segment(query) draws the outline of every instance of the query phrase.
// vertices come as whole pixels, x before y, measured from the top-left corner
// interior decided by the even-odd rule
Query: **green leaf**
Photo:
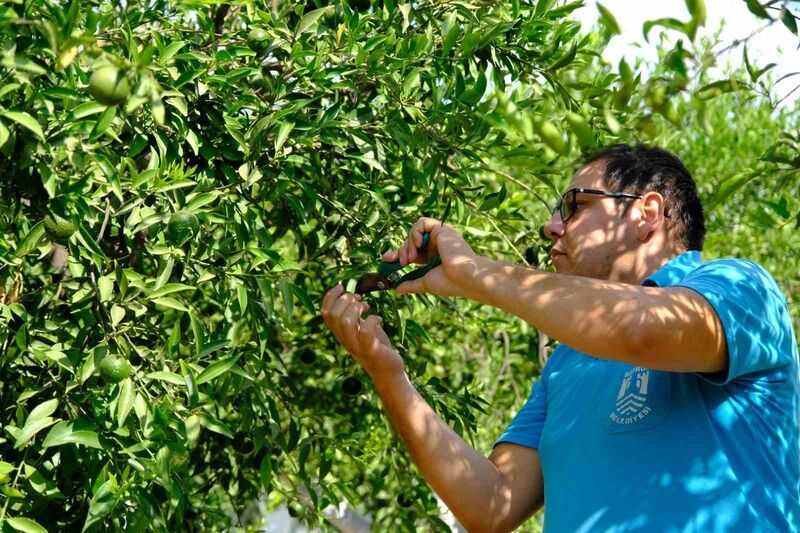
[[[44,134],[38,122],[26,112],[14,111],[4,111],[0,112],[0,116],[3,116],[17,123],[26,128],[38,136],[41,140],[45,140]]]
[[[299,22],[295,32],[295,37],[309,30],[317,24],[320,18],[333,8],[333,6],[327,6],[309,12],[303,16]]]
[[[742,174],[736,174],[724,180],[715,187],[713,196],[706,204],[706,209],[710,210],[721,204],[754,178],[758,176],[758,173]]]
[[[176,55],[178,51],[186,45],[186,41],[176,41],[171,43],[164,48],[159,55],[158,62],[162,65],[169,61],[172,57]]]
[[[163,287],[168,281],[172,273],[173,268],[174,264],[174,257],[169,257],[163,267],[163,269],[159,275],[156,282],[155,289],[159,289]]]
[[[798,28],[795,16],[793,14],[785,5],[781,11],[781,19],[783,23],[789,30],[796,35],[800,35],[798,32]]]
[[[452,49],[460,33],[461,28],[457,21],[457,15],[456,11],[451,11],[446,18],[442,26],[442,55],[447,55]]]
[[[200,418],[200,422],[203,427],[232,439],[234,438],[233,434],[229,428],[215,417],[205,412],[199,414]]]
[[[570,64],[575,58],[577,50],[578,44],[575,40],[568,52],[559,58],[554,64],[550,66],[550,70],[554,71],[564,67]]]
[[[13,518],[6,518],[5,522],[16,530],[26,533],[47,533],[47,530],[35,521],[29,518],[23,517],[17,517]]]
[[[6,143],[10,136],[10,132],[9,131],[2,121],[0,121],[0,147],[1,147]]]
[[[114,479],[109,479],[102,484],[95,492],[90,503],[85,523],[82,531],[85,531],[111,513],[115,505],[116,499],[113,492],[116,485]]]
[[[187,285],[179,283],[169,283],[154,291],[147,296],[148,298],[153,299],[159,298],[173,293],[187,291],[193,291],[197,289],[197,287]]]
[[[182,386],[186,384],[184,378],[179,375],[172,372],[166,371],[156,371],[150,373],[145,376],[148,379],[152,379],[164,381],[175,385]]]
[[[268,495],[271,489],[272,473],[272,464],[271,457],[268,450],[264,455],[261,461],[259,471],[260,475],[260,479],[262,486]]]
[[[11,65],[16,69],[26,71],[34,74],[41,75],[45,75],[49,72],[43,68],[38,64],[31,60],[23,56],[19,55],[14,55],[11,61]]]
[[[761,3],[756,0],[746,0],[747,6],[750,12],[760,18],[771,19],[768,13]]]
[[[110,313],[112,320],[112,324],[116,326],[120,323],[125,316],[126,312],[124,308],[116,304],[113,304]]]
[[[180,360],[179,363],[186,387],[187,387],[187,393],[190,403],[192,406],[196,405],[199,399],[199,393],[196,382],[195,373],[184,360]]]
[[[120,383],[119,392],[117,399],[117,408],[116,415],[118,427],[122,427],[133,406],[135,395],[132,379],[125,379]]]
[[[1,87],[0,88],[0,98],[13,91],[14,91],[22,86],[21,84],[17,83],[8,83]]]
[[[661,26],[681,32],[691,37],[691,33],[690,29],[686,24],[679,20],[674,18],[663,18],[659,19],[646,21],[643,25],[643,34],[646,42],[649,42],[649,33],[652,28],[656,26]]]
[[[27,421],[35,420],[41,418],[48,417],[54,413],[57,408],[59,403],[57,398],[52,399],[42,403],[32,410],[28,417]]]
[[[108,106],[97,121],[90,135],[89,141],[94,141],[104,134],[111,124],[116,114],[116,106]]]
[[[13,258],[18,258],[27,254],[37,247],[41,238],[44,234],[44,222],[42,221],[33,226],[20,243],[14,253]]]
[[[294,122],[284,122],[280,125],[278,133],[275,140],[275,151],[278,152],[284,144],[295,124]]]
[[[293,312],[294,308],[293,303],[292,292],[290,288],[290,283],[287,278],[281,278],[279,281],[279,286],[281,293],[284,305],[285,312],[287,318],[291,318],[293,316]]]
[[[42,444],[42,448],[58,446],[72,443],[94,448],[103,449],[99,442],[98,434],[94,431],[95,427],[91,422],[84,420],[75,420],[73,421],[63,421],[54,426],[45,438]]]
[[[165,119],[165,108],[161,97],[157,93],[153,93],[151,97],[150,102],[151,113],[156,123],[160,126],[164,125]]]
[[[167,297],[161,297],[159,298],[155,298],[151,301],[157,305],[181,311],[185,312],[189,312],[189,309],[177,300],[173,298]]]
[[[612,110],[609,106],[605,106],[604,111],[604,117],[609,130],[611,134],[616,135],[621,131],[621,126],[615,116]]]
[[[621,33],[621,29],[617,21],[612,12],[598,2],[597,7],[600,13],[600,16],[599,20],[603,26],[605,26],[608,32],[612,35],[616,35]]]
[[[406,3],[399,6],[399,11],[400,9],[403,19],[402,32],[406,32],[407,29],[410,23],[409,19],[410,13],[412,7],[411,4]]]
[[[691,15],[691,19],[687,25],[687,34],[690,39],[694,40],[699,27],[705,26],[706,20],[706,9],[704,0],[686,0],[687,6]]]
[[[303,306],[313,315],[317,314],[317,310],[308,294],[303,287],[290,282],[290,287],[292,292],[298,299]]]
[[[203,357],[226,347],[230,344],[230,339],[217,339],[203,344],[198,356]]]
[[[196,379],[196,383],[199,385],[210,381],[229,371],[236,363],[239,358],[239,354],[222,360],[216,361],[201,372]]]
[[[215,201],[219,197],[220,193],[215,191],[213,192],[208,192],[199,194],[193,197],[184,208],[185,211],[193,212]]]
[[[42,418],[30,419],[26,422],[24,426],[17,436],[15,442],[14,449],[20,449],[29,443],[37,433],[55,423],[58,420],[48,416]]]
[[[82,103],[80,104],[73,109],[68,116],[68,119],[75,120],[81,119],[91,115],[106,111],[109,107],[94,101]]]
[[[237,285],[236,290],[237,294],[237,298],[239,305],[239,309],[242,314],[246,313],[248,300],[247,289],[244,285]]]

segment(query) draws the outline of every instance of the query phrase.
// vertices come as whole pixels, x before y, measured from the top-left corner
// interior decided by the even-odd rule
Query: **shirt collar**
[[[679,283],[691,272],[697,268],[702,264],[701,253],[698,251],[688,251],[672,258],[653,274],[644,280],[640,285],[647,286],[668,287]]]

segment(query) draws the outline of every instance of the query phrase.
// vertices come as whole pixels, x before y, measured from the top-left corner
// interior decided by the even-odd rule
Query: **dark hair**
[[[638,144],[632,147],[622,144],[617,144],[603,149],[590,157],[586,164],[598,161],[606,161],[605,175],[606,187],[613,191],[634,194],[642,194],[649,191],[659,192],[665,198],[665,211],[669,216],[669,226],[676,241],[688,250],[702,251],[706,231],[703,208],[698,196],[696,185],[689,172],[677,156],[664,149]]]

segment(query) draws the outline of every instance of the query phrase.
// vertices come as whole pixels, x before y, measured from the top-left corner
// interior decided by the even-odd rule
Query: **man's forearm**
[[[641,310],[640,299],[643,294],[643,287],[582,277],[562,275],[493,260],[485,257],[478,257],[466,282],[463,297],[502,309],[515,315],[557,340],[583,352],[600,357],[619,360],[633,355],[637,345],[632,326]]]
[[[392,423],[424,477],[461,523],[471,531],[485,531],[488,517],[500,512],[506,506],[497,499],[503,493],[501,476],[492,462],[472,448],[451,429],[425,401],[415,389],[404,373],[385,379],[375,379],[374,383]]]

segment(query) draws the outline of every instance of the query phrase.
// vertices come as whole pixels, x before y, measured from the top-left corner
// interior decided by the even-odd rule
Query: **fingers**
[[[324,297],[321,312],[324,318],[327,315],[336,299],[344,292],[344,287],[340,284],[327,291]]]
[[[340,327],[341,341],[346,348],[351,348],[354,350],[359,350],[359,337],[358,332],[362,322],[360,316],[362,313],[364,304],[354,298],[349,298],[346,306],[343,310],[339,321]]]
[[[391,344],[380,326],[384,319],[376,315],[369,315],[363,322],[358,332],[359,341],[359,345],[373,353],[377,350],[377,343]]]
[[[358,330],[362,323],[361,314],[369,309],[369,305],[361,301],[360,295],[345,292],[343,286],[339,285],[327,292],[323,300],[323,304],[321,313],[326,323],[340,343],[351,353],[355,355],[359,351]]]
[[[418,293],[425,292],[423,277],[413,280],[405,281],[396,288],[395,291],[396,294],[414,294]]]
[[[433,255],[430,252],[435,252],[436,248],[432,234],[428,247],[429,252],[427,252],[420,254],[418,250],[422,245],[423,237],[424,233],[433,233],[434,229],[441,227],[442,222],[438,220],[421,216],[412,227],[407,238],[397,250],[387,250],[382,256],[383,260],[389,262],[400,261],[401,266],[405,266],[413,262],[427,262],[427,259]]]

